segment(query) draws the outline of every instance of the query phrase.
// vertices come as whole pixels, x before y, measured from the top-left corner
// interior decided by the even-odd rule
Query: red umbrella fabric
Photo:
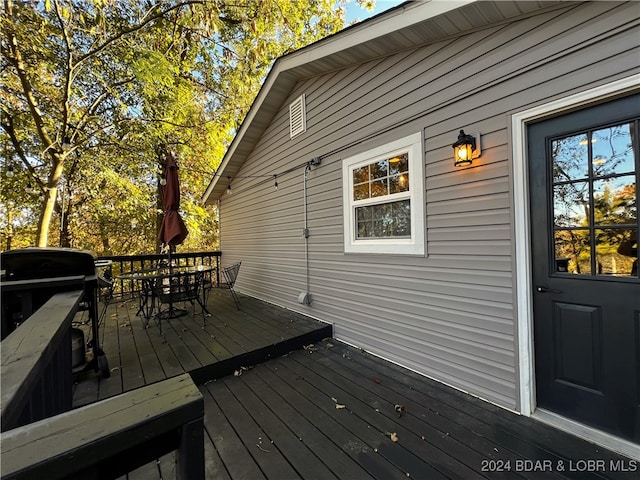
[[[180,204],[180,187],[178,175],[178,168],[174,155],[168,151],[164,157],[163,172],[167,183],[161,187],[162,203],[164,214],[158,237],[159,242],[164,245],[169,245],[173,246],[181,244],[187,237],[188,231],[183,221],[178,212]]]

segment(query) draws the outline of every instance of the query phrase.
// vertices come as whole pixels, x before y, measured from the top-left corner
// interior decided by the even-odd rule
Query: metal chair
[[[155,315],[162,333],[161,320],[179,317],[186,314],[186,310],[179,309],[175,307],[175,303],[191,303],[193,310],[192,316],[195,317],[196,311],[196,302],[201,308],[201,314],[203,318],[203,327],[206,323],[206,314],[209,313],[202,301],[202,293],[204,280],[204,276],[203,272],[196,271],[194,272],[180,272],[164,276],[157,282],[155,295],[161,306],[163,304],[168,305],[168,310],[160,311]]]
[[[238,262],[222,269],[222,272],[225,279],[225,283],[221,285],[229,289],[231,293],[237,308],[239,309],[239,299],[234,289],[234,287],[238,274],[242,262]]]

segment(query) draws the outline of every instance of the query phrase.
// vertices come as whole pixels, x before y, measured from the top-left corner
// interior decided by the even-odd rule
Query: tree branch
[[[89,51],[83,55],[79,57],[76,66],[93,56],[99,53],[116,41],[130,34],[142,29],[150,23],[155,20],[163,18],[166,14],[177,9],[190,5],[204,5],[208,3],[216,3],[206,0],[188,0],[172,6],[155,14],[151,14],[145,19],[143,16],[143,20],[130,28],[122,30],[115,35],[111,37],[94,49]],[[149,10],[150,13],[160,7],[160,3],[156,3]]]

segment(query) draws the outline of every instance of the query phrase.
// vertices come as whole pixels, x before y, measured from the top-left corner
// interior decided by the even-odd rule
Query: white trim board
[[[587,105],[594,102],[640,88],[640,73],[513,114],[511,118],[513,187],[514,205],[515,265],[517,332],[519,359],[519,410],[522,415],[532,416],[536,408],[533,332],[533,311],[531,293],[531,246],[528,201],[529,196],[528,185],[527,142],[526,132],[528,123],[541,118],[549,117],[567,110]],[[563,419],[564,428],[557,422],[558,427],[584,437],[609,449],[628,452],[629,442],[604,434],[593,429],[581,427],[581,431],[591,431],[581,435],[577,428],[573,428],[577,423]],[[563,418],[556,415],[543,415],[547,423],[553,423],[554,418]],[[541,415],[536,412],[535,418]]]

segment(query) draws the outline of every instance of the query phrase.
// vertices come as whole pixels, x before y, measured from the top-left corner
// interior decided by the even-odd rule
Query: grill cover
[[[5,278],[10,281],[83,275],[88,277],[87,280],[93,280],[96,274],[93,254],[89,251],[66,248],[40,247],[28,247],[1,252],[0,257],[1,267],[6,271]]]

